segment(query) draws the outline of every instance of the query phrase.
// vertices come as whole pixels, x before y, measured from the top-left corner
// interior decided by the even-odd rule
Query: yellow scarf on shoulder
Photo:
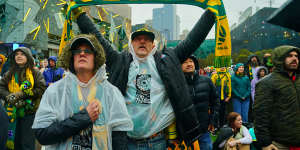
[[[24,108],[16,108],[16,106],[9,104],[8,104],[5,106],[7,114],[9,118],[10,123],[8,129],[9,132],[8,137],[6,144],[6,147],[9,149],[14,150],[15,148],[14,142],[15,138],[16,124],[17,112],[21,112],[20,111],[24,113]],[[32,90],[31,90],[34,86],[34,80],[33,75],[31,69],[27,68],[26,71],[26,82],[30,81],[30,87],[26,87],[26,88],[24,87],[29,85],[27,83],[27,85],[20,83],[20,85],[18,84],[19,80],[18,78],[16,82],[15,75],[12,76],[12,78],[8,84],[8,88],[10,93],[14,93],[24,90],[22,91],[26,93],[29,95],[33,95]]]
[[[21,91],[21,85],[20,87],[19,83],[17,83],[14,75],[13,75],[11,80],[8,84],[8,86],[9,92],[14,93]],[[34,80],[33,75],[31,69],[27,68],[26,71],[26,80],[28,80],[31,84],[31,88],[35,87],[34,86]]]

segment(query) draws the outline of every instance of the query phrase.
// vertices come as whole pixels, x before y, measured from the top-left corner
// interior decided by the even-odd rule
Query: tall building
[[[300,34],[292,30],[278,26],[267,23],[266,21],[270,16],[273,12],[278,9],[266,7],[261,9],[252,16],[247,18],[244,22],[235,27],[231,32],[232,51],[237,52],[242,49],[247,49],[253,52],[264,49],[272,49],[278,46],[283,45],[291,45],[299,47],[300,45]]]
[[[175,13],[177,12],[176,5],[166,4],[161,8],[157,8],[153,9],[152,22],[153,28],[159,31],[165,36],[167,40],[178,40],[179,38],[180,26],[179,28],[180,23],[180,19],[179,16]]]
[[[64,5],[61,5],[59,0],[44,1],[32,0],[6,0],[2,1],[0,0],[0,41],[7,43],[26,43],[31,49],[36,51],[42,53],[50,51],[56,53],[58,52],[59,45],[61,33],[63,25],[64,17],[62,13],[62,9]]]

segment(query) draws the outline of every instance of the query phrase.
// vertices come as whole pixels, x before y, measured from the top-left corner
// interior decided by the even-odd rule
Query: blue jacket
[[[53,67],[55,68],[48,68],[43,72],[43,76],[44,76],[46,82],[46,86],[49,86],[49,83],[53,83],[59,80],[63,77],[64,70],[61,68]],[[55,56],[51,56],[48,60],[48,61],[50,60],[54,60],[56,64],[57,58]]]

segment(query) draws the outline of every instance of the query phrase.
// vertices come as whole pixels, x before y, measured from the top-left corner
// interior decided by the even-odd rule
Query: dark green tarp
[[[285,3],[272,14],[267,20],[267,22],[287,28],[300,32],[300,0],[289,0]]]

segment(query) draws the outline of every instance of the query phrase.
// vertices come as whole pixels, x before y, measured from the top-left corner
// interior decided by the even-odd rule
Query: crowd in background
[[[300,49],[292,46],[282,46],[275,48],[273,54],[265,54],[261,62],[259,57],[251,54],[247,62],[237,62],[230,67],[215,68],[211,66],[201,69],[196,58],[192,55],[204,40],[215,21],[215,16],[210,10],[206,10],[186,39],[174,48],[166,48],[162,51],[158,50],[154,43],[155,36],[153,32],[144,29],[133,32],[131,36],[130,51],[117,52],[99,32],[85,12],[74,9],[75,19],[82,34],[75,36],[65,47],[59,58],[51,55],[48,59],[38,60],[34,59],[29,48],[20,47],[13,51],[8,59],[0,54],[0,69],[1,73],[0,88],[1,108],[0,112],[3,122],[0,131],[0,136],[7,135],[0,138],[0,148],[5,147],[9,150],[29,150],[40,149],[40,143],[47,149],[103,149],[134,150],[142,148],[144,150],[160,150],[199,149],[203,150],[220,149],[236,149],[243,150],[256,149],[271,150],[284,149],[299,150],[300,133],[299,100],[300,95],[299,62]],[[215,141],[211,141],[211,135],[218,137]],[[58,67],[58,62],[62,68]]]

